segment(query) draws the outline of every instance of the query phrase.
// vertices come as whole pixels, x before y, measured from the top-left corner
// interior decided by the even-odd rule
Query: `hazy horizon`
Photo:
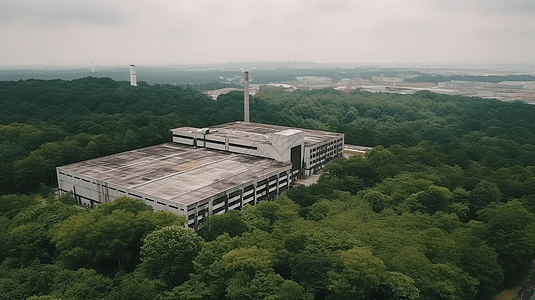
[[[532,51],[535,47],[535,0],[459,0],[445,1],[433,0],[337,1],[315,0],[276,1],[233,0],[229,1],[201,0],[193,2],[164,0],[151,1],[95,0],[90,2],[78,0],[2,0],[0,4],[0,37],[4,44],[0,49],[0,66],[90,66],[92,60],[95,66],[198,64],[256,61],[289,61],[339,64],[441,64],[445,65],[468,64],[535,64]]]

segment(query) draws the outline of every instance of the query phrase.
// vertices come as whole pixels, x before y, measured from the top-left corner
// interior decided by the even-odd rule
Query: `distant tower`
[[[248,71],[245,71],[244,74],[244,120],[245,122],[249,122],[250,121],[249,114],[249,75]]]
[[[94,69],[93,60],[91,62],[91,69],[92,73],[94,73]]]
[[[137,86],[136,76],[135,65],[130,65],[130,75],[131,85],[133,86]]]
[[[349,96],[352,95],[352,85],[350,81],[345,88],[344,90],[345,94]]]

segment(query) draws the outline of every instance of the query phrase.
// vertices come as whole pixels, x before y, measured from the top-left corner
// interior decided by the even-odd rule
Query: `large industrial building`
[[[60,193],[70,192],[83,205],[91,207],[125,196],[140,200],[153,207],[155,211],[164,210],[188,216],[188,227],[198,229],[200,224],[209,216],[240,208],[247,204],[254,205],[260,201],[271,200],[290,187],[297,178],[307,177],[322,169],[326,162],[343,155],[344,135],[339,133],[294,128],[246,122],[235,122],[206,128],[181,127],[170,131],[171,142],[58,167],[57,172]]]
[[[249,122],[249,93],[245,92],[244,97],[244,122],[236,122],[205,128],[182,127],[170,130],[170,142],[163,144],[76,163],[56,168],[60,193],[70,193],[83,205],[91,207],[125,196],[140,200],[153,207],[155,211],[164,210],[187,216],[189,228],[199,229],[199,225],[209,216],[241,208],[247,204],[254,205],[260,201],[271,200],[293,185],[294,180],[307,177],[321,170],[328,161],[343,156],[344,134],[263,124]],[[244,91],[250,90],[248,72],[244,73]],[[135,66],[131,65],[131,84],[135,85]]]

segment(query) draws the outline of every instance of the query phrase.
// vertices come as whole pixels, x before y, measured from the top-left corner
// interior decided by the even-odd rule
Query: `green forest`
[[[68,195],[54,197],[55,167],[82,160],[166,142],[169,129],[184,126],[202,127],[243,119],[243,92],[224,94],[215,101],[192,87],[143,83],[136,87],[107,78],[88,77],[74,80],[38,80],[0,81],[0,227],[0,299],[54,300],[59,299],[479,299],[491,299],[501,291],[527,283],[535,249],[535,108],[529,104],[421,92],[413,95],[355,92],[349,96],[331,89],[293,92],[266,90],[250,98],[251,121],[342,132],[346,143],[374,147],[367,156],[336,160],[327,165],[317,184],[287,190],[277,199],[209,218],[198,232],[184,228],[185,217],[157,211],[137,200],[122,198],[87,210]]]

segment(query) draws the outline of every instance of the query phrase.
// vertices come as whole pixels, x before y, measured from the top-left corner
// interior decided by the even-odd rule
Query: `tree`
[[[488,232],[485,238],[489,245],[495,249],[499,256],[498,260],[504,270],[504,283],[506,287],[510,287],[514,286],[528,276],[529,272],[529,268],[535,248],[535,216],[527,211],[518,200],[514,200],[506,203],[497,203],[486,208],[480,214],[480,219],[488,225]]]
[[[306,291],[311,292],[315,294],[321,291],[326,294],[328,282],[328,273],[331,269],[333,263],[332,259],[327,251],[315,245],[311,245],[298,253],[290,260],[290,263],[292,278],[297,281],[300,285],[304,287]]]
[[[177,225],[162,228],[149,234],[145,239],[140,253],[142,262],[139,268],[152,279],[160,279],[166,282],[169,287],[180,284],[188,278],[188,273],[193,272],[193,261],[200,251],[202,244],[202,239],[197,235],[193,229],[186,229]]]
[[[39,184],[46,180],[48,174],[53,168],[49,161],[44,156],[39,154],[36,152],[31,152],[33,153],[29,156],[18,160],[13,163],[14,171],[14,179],[20,187],[25,187],[32,191],[36,191]]]
[[[386,271],[386,267],[383,262],[372,254],[370,250],[358,247],[346,251],[341,252],[335,256],[334,267],[333,271],[328,273],[330,283],[328,287],[334,294],[332,299],[368,299],[371,292],[377,289],[381,282],[382,277]]]
[[[221,234],[228,233],[230,237],[239,236],[244,232],[248,230],[246,223],[241,219],[240,212],[235,210],[233,210],[221,215],[214,215],[209,217],[206,221],[202,223],[201,227],[199,230],[199,235],[206,241],[211,241]]]
[[[273,202],[262,201],[255,206],[251,207],[245,206],[242,210],[241,215],[243,220],[249,229],[260,229],[264,231],[270,232],[273,228],[273,224],[277,218],[277,212],[280,207],[277,203]]]
[[[387,196],[380,192],[375,190],[371,190],[364,195],[363,200],[369,203],[374,211],[378,213],[382,211],[384,209],[392,206],[392,199],[388,196]]]
[[[68,299],[85,300],[102,299],[108,295],[112,288],[112,280],[98,273],[92,269],[82,268],[76,271],[66,270],[59,271],[54,279],[54,283],[52,285],[52,291],[49,295],[60,299]]]
[[[107,299],[112,300],[149,300],[158,299],[160,293],[166,289],[167,285],[163,280],[151,280],[142,275],[140,272],[134,272],[121,276],[116,276],[115,281],[121,280],[120,281],[119,285],[115,287],[109,294]]]
[[[452,236],[456,243],[460,254],[460,261],[456,264],[479,281],[479,285],[476,287],[478,292],[475,299],[490,299],[498,292],[503,282],[504,276],[504,272],[501,266],[498,262],[498,255],[494,249],[488,246],[486,242],[474,235],[471,228],[458,228],[453,231]]]
[[[430,214],[436,213],[437,211],[441,211],[446,212],[451,202],[452,196],[447,188],[431,185],[425,190],[419,192],[413,195],[415,199],[419,205],[421,211],[426,212]]]
[[[33,196],[23,195],[18,195],[12,194],[8,195],[0,196],[0,216],[5,216],[9,218],[13,218],[21,211],[25,208],[31,206],[36,205],[40,202]]]
[[[52,249],[49,239],[47,237],[47,232],[43,224],[35,223],[28,223],[14,228],[9,232],[8,244],[9,248],[8,256],[13,257],[18,257],[23,265],[31,264],[35,260],[39,260],[43,262],[50,262]]]
[[[284,300],[305,299],[306,295],[303,288],[295,282],[291,280],[286,280],[279,275],[273,272],[268,272],[256,271],[252,278],[243,273],[240,273],[230,279],[226,291],[226,299],[246,300],[267,299],[277,299]]]
[[[477,292],[476,287],[480,283],[461,269],[452,264],[444,264],[440,263],[436,264],[431,263],[426,257],[418,248],[418,246],[405,246],[395,255],[389,263],[391,267],[394,271],[400,272],[412,278],[415,282],[415,287],[420,290],[420,299],[430,300],[437,299],[473,299]]]
[[[152,212],[152,208],[138,200],[122,197],[112,202],[104,203],[85,213],[73,216],[50,230],[51,241],[61,253],[60,258],[72,268],[76,269],[80,267],[94,268],[105,274],[112,274],[120,270],[132,271],[139,261],[139,251],[143,238],[153,231],[166,226],[184,224],[185,220],[184,216],[180,216],[167,211]]]
[[[420,294],[419,289],[415,287],[415,281],[410,277],[402,273],[398,272],[387,271],[382,281],[378,291],[374,296],[375,299],[389,299],[393,300],[412,299],[418,299]]]
[[[490,182],[486,180],[483,180],[478,183],[474,189],[470,191],[469,196],[469,200],[468,205],[470,209],[469,215],[469,219],[475,218],[478,211],[485,208],[489,204],[493,202],[497,202],[502,199],[502,195],[499,189],[495,184]]]

